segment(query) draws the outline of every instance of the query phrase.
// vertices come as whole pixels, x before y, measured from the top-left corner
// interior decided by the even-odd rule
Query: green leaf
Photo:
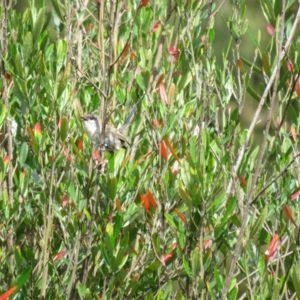
[[[21,78],[23,78],[23,69],[22,60],[21,56],[19,52],[17,52],[14,59],[15,71],[17,75]]]
[[[191,276],[191,270],[189,266],[189,264],[187,260],[185,255],[183,255],[183,263],[184,269],[186,273],[190,278]]]
[[[137,74],[136,76],[136,80],[140,88],[144,91],[146,89],[143,77],[141,75]]]
[[[220,290],[222,290],[224,285],[224,281],[222,276],[220,275],[219,270],[220,269],[215,268],[214,271],[214,277],[217,285]]]
[[[0,103],[0,126],[2,126],[2,124],[3,124],[6,117],[6,108],[4,104],[2,103]]]
[[[292,267],[291,276],[293,285],[298,299],[300,299],[300,266],[299,262],[295,262]]]
[[[40,61],[42,53],[40,50],[37,55],[35,57],[33,63],[32,63],[28,72],[28,74],[31,74],[34,70],[36,73],[36,70],[35,70]]]
[[[65,40],[59,40],[56,44],[57,59],[56,60],[56,72],[59,73],[64,64],[67,51],[67,45]]]
[[[19,158],[20,164],[22,167],[25,162],[27,158],[29,149],[28,144],[27,142],[23,142],[20,149],[20,156]]]
[[[33,50],[33,37],[31,32],[27,32],[27,33],[24,38],[23,43],[23,47],[24,61],[27,62],[28,58],[31,57],[31,54]]]
[[[43,29],[45,23],[45,19],[46,9],[45,7],[40,9],[37,17],[33,27],[33,38],[35,43],[37,42]]]
[[[231,197],[228,201],[226,206],[226,210],[222,218],[221,225],[222,226],[224,226],[227,222],[231,214],[236,208],[236,197]]]
[[[57,99],[59,98],[65,89],[70,75],[71,69],[71,65],[72,64],[68,63],[65,70],[64,74],[63,74],[58,86],[57,91]]]
[[[81,297],[85,298],[86,292],[86,287],[83,285],[79,283],[77,286],[78,292],[78,293]]]
[[[268,213],[268,206],[265,206],[260,215],[255,222],[250,231],[250,239],[254,237],[254,236],[258,231],[262,229],[262,226],[264,222],[267,217]]]
[[[64,18],[61,12],[60,6],[57,0],[52,0],[52,2],[54,9],[56,13],[62,22],[64,19]]]
[[[68,120],[66,118],[62,118],[60,125],[60,136],[62,141],[64,142],[68,134],[69,127],[68,124]]]
[[[18,287],[19,290],[27,281],[28,281],[32,274],[31,273],[32,270],[31,267],[27,267],[23,273],[16,279],[16,283]]]
[[[261,98],[249,85],[246,90],[247,90],[247,91],[255,100],[260,101]]]
[[[191,264],[192,268],[192,274],[195,279],[199,276],[200,270],[200,251],[198,247],[196,247],[192,252]]]
[[[116,196],[117,192],[117,177],[112,177],[114,178],[111,178],[109,185],[109,195],[112,201],[113,200],[114,200]]]
[[[233,300],[237,299],[238,291],[238,289],[235,285],[231,290],[228,296],[228,300]],[[279,299],[278,297],[277,299]]]
[[[267,53],[265,52],[263,52],[262,55],[262,64],[264,72],[266,73],[269,78],[271,74],[271,70],[269,61],[269,57]]]

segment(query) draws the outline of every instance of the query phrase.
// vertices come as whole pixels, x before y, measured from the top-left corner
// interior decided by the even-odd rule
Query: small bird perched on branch
[[[105,126],[104,143],[101,142],[102,128],[103,123],[100,118],[93,114],[87,114],[81,117],[84,124],[85,130],[89,138],[94,145],[98,148],[100,148],[104,146],[106,150],[111,152],[119,150],[122,148],[126,148],[126,144],[130,144],[130,141],[126,134],[127,134],[127,130],[131,119],[137,109],[136,104],[133,109],[127,118],[123,126],[119,129],[117,129],[108,125]]]

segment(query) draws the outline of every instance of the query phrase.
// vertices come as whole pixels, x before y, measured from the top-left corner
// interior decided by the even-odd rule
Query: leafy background
[[[300,93],[297,26],[300,14],[298,2],[273,0],[258,2],[256,7],[262,18],[258,21],[251,11],[251,1],[236,1],[231,3],[207,1],[60,1],[28,1],[27,7],[15,9],[15,1],[2,1],[0,10],[1,96],[0,110],[1,140],[0,172],[1,186],[0,235],[1,239],[0,264],[0,299],[179,299],[253,299],[259,295],[261,299],[300,299],[299,259],[297,254],[299,214],[298,135],[299,130],[298,101]],[[88,112],[96,112],[115,127],[121,126],[135,104],[139,107],[130,128],[131,146],[112,154],[102,154],[93,148],[85,134],[79,117]],[[99,174],[95,168],[100,155],[104,155],[108,162],[106,174]]]

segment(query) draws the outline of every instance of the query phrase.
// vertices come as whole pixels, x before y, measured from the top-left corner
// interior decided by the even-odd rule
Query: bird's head
[[[87,114],[81,117],[81,118],[83,122],[86,132],[91,139],[93,140],[93,137],[95,133],[98,133],[99,129],[99,121],[96,115],[92,114]]]

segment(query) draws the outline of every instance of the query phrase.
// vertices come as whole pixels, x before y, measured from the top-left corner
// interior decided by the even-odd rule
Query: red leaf
[[[155,210],[157,207],[157,205],[152,193],[150,192],[152,191],[148,191],[146,195],[147,195],[149,202],[149,203]]]
[[[296,130],[295,126],[292,125],[290,131],[290,133],[294,141],[296,141],[297,137]]]
[[[68,161],[72,161],[72,158],[70,154],[69,155],[69,151],[66,145],[64,144],[66,143],[63,143],[63,147],[64,153]]]
[[[162,126],[162,122],[157,121],[159,120],[154,119],[153,121],[152,119],[152,124],[154,128],[157,128]]]
[[[130,49],[130,45],[131,44],[127,43],[124,48],[120,58],[119,63],[122,63],[125,59],[129,53]]]
[[[296,79],[295,90],[297,94],[298,98],[300,98],[300,79],[298,75]]]
[[[300,194],[300,190],[298,190],[298,191],[294,193],[291,197],[291,199],[292,201],[296,199]]]
[[[245,178],[241,175],[239,177],[241,185],[246,186],[247,186],[247,182]]]
[[[167,146],[176,160],[179,161],[179,158],[176,153],[170,142],[170,141],[168,137],[165,137],[164,140]]]
[[[80,138],[80,139],[77,146],[78,151],[81,151],[83,147],[83,138]]]
[[[269,23],[267,23],[266,28],[268,33],[272,36],[275,34],[275,30],[273,26]]]
[[[168,263],[171,259],[173,256],[173,252],[170,253],[165,255],[164,254],[163,261],[166,263]]]
[[[278,248],[279,240],[279,236],[276,234],[275,234],[272,239],[268,248],[269,249],[265,251],[265,260],[268,262],[272,259],[276,252]]]
[[[11,288],[3,294],[1,295],[0,296],[0,300],[5,300],[9,297],[14,294],[17,289],[17,286],[14,286]]]
[[[241,59],[238,59],[237,62],[238,67],[243,73],[245,70],[243,63]]]
[[[58,128],[61,129],[61,126],[64,118],[62,116],[59,120],[58,124]]]
[[[145,210],[148,211],[149,209],[150,204],[149,201],[147,194],[142,194],[141,197],[141,202]]]
[[[174,177],[175,176],[178,174],[179,170],[179,162],[180,161],[176,160],[175,161],[173,164],[171,168],[171,171]]]
[[[161,84],[159,86],[160,96],[162,100],[165,105],[168,105],[168,99],[165,87],[163,83],[159,83]]]
[[[291,60],[289,59],[288,58],[287,64],[287,68],[289,72],[293,73],[294,71],[294,66]]]
[[[34,133],[36,134],[40,133],[38,134],[42,133],[42,127],[41,123],[37,122],[39,123],[36,123],[34,129]]]
[[[150,0],[142,0],[140,4],[140,7],[144,7],[148,5],[149,1]]]
[[[292,213],[287,205],[284,205],[284,210],[289,220],[295,225],[296,225],[296,223],[293,217]]]
[[[166,147],[164,142],[162,140],[160,143],[160,154],[162,158],[166,161],[168,160],[168,156]]]
[[[201,249],[205,250],[211,247],[212,245],[212,239],[207,239],[209,240],[206,240],[201,244],[198,245],[198,247],[201,251]]]
[[[67,252],[68,251],[64,250],[60,252],[53,258],[54,263],[56,261],[58,261],[63,258],[63,257]]]
[[[12,77],[10,73],[6,72],[5,75],[5,77],[8,83],[10,83],[12,79]]]
[[[159,21],[156,22],[153,26],[151,30],[151,33],[153,33],[160,27],[161,23],[160,19]]]
[[[7,164],[11,162],[11,159],[9,155],[6,155],[3,160],[4,164]]]
[[[175,210],[175,211],[178,216],[185,225],[187,224],[187,221],[185,217],[180,211],[180,209],[179,211],[176,207]]]
[[[170,45],[169,50],[169,54],[172,55],[178,55],[180,52],[181,51],[177,49],[172,45]]]
[[[115,201],[117,210],[120,212],[122,212],[122,206],[120,200],[117,198]]]

